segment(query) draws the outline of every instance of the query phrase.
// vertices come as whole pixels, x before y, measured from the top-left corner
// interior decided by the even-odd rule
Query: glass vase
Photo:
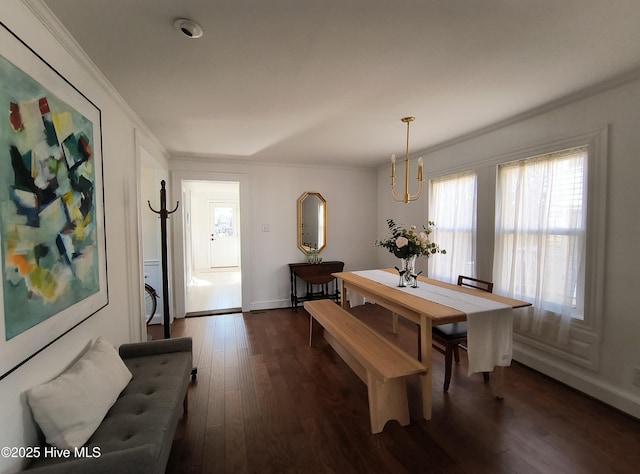
[[[409,284],[414,287],[417,287],[416,268],[416,263],[417,255],[413,255],[406,258],[401,258],[400,268],[396,267],[399,272],[399,282],[398,287],[405,287]]]
[[[417,274],[416,265],[417,255],[412,255],[405,260],[407,260],[405,278],[407,283],[413,287],[417,287]]]

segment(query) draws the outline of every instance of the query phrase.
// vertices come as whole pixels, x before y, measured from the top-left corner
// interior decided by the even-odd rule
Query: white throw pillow
[[[59,448],[72,448],[84,445],[100,424],[108,411],[131,379],[132,375],[121,359],[113,346],[101,336],[85,354],[66,371],[51,381],[27,391],[27,398],[35,419],[42,430],[49,444]]]

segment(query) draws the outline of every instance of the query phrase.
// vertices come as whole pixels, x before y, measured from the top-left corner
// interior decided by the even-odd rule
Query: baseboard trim
[[[238,307],[237,308],[233,308],[213,310],[209,310],[193,312],[190,312],[185,315],[185,318],[195,317],[210,316],[228,314],[242,313],[242,308]]]
[[[273,309],[286,308],[291,305],[291,300],[276,300],[274,301],[270,301],[255,303],[251,303],[250,306],[249,311],[264,310]]]
[[[637,395],[611,385],[588,375],[527,350],[521,347],[514,347],[513,359],[518,362],[558,381],[591,397],[615,408],[635,418],[640,419],[640,397]]]

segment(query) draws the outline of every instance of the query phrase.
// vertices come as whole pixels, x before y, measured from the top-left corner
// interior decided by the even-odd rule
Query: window
[[[584,319],[584,302],[586,242],[587,188],[587,166],[588,150],[585,146],[500,165],[498,169],[496,200],[496,225],[494,267],[494,282],[496,291],[532,303],[534,307],[534,323],[553,322],[567,328],[572,318]]]
[[[476,159],[471,157],[462,165],[456,161],[448,165],[446,155],[431,162],[440,175],[429,181],[428,215],[437,225],[432,238],[448,251],[429,260],[429,276],[452,282],[460,272],[493,280],[495,293],[531,302],[533,306],[518,310],[514,316],[514,337],[522,358],[530,357],[529,349],[540,350],[592,370],[598,370],[604,314],[608,147],[608,126],[540,141],[502,154],[486,153],[486,158]],[[459,213],[473,208],[471,220],[453,220]],[[477,194],[477,210],[466,198]]]
[[[430,180],[429,197],[429,219],[436,223],[436,227],[432,235],[433,240],[437,242],[441,248],[447,250],[447,254],[429,259],[429,276],[441,280],[455,282],[458,275],[476,276],[475,256],[476,252],[476,226],[477,204],[476,194],[477,180],[475,172],[456,175]]]

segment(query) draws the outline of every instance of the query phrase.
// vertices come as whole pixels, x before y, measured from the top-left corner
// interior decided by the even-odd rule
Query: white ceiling
[[[282,163],[338,163],[378,167],[393,153],[404,157],[407,129],[399,118],[413,114],[410,149],[412,153],[475,131],[612,78],[640,68],[640,2],[633,0],[129,0],[44,0],[112,84],[174,157],[194,155]],[[183,37],[173,27],[174,19],[181,17],[193,19],[204,27],[204,36],[196,40]]]

